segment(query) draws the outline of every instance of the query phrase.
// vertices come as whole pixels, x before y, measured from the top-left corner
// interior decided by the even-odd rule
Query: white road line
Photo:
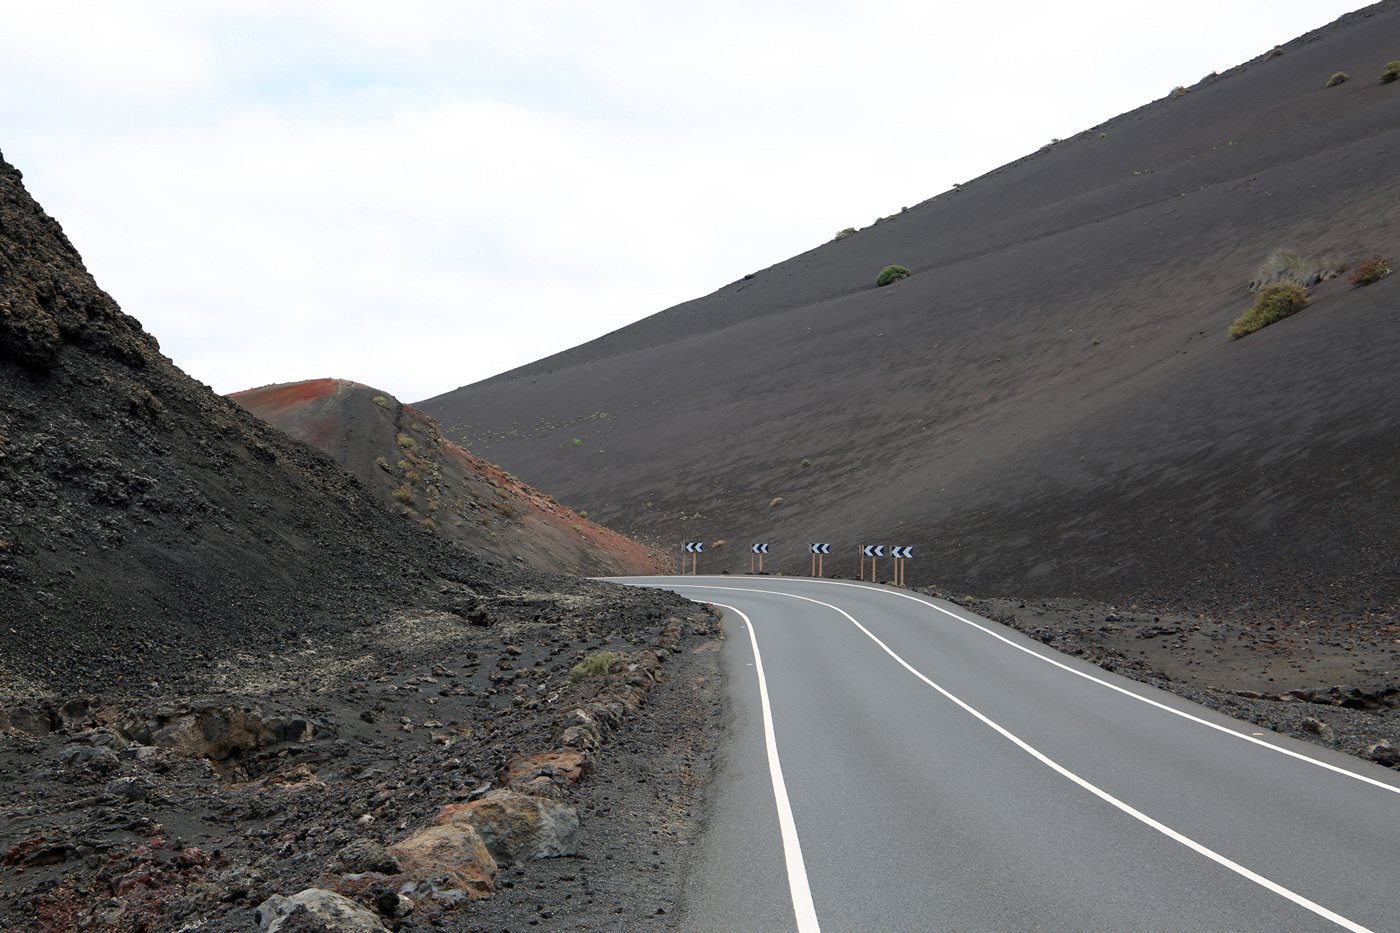
[[[812,898],[794,818],[781,769],[765,675],[753,625],[748,616],[736,607],[718,603],[713,604],[734,612],[743,619],[749,633],[759,687],[769,769],[776,803],[792,902],[799,933],[821,933]]]
[[[1376,779],[1277,745],[1219,724],[1214,723],[1114,684],[1017,643],[995,631],[920,597],[879,587],[837,581],[793,578],[785,582],[856,587],[867,591],[911,600],[966,624],[1020,651],[1072,674],[1159,709],[1233,737],[1368,784],[1395,794],[1400,794],[1400,787]],[[761,590],[761,592],[781,592],[776,590]]]
[[[750,593],[758,592],[811,602],[828,608],[845,617],[905,669],[948,699],[1048,767],[1136,820],[1262,887],[1353,933],[1374,933],[1367,928],[1251,870],[1178,832],[1122,801],[1056,762],[920,672],[901,657],[850,614],[838,606],[808,597],[772,590],[755,590],[736,587],[694,585],[698,589],[737,590]],[[770,766],[776,765],[776,747],[770,744]],[[765,713],[765,727],[769,724],[766,689],[764,689]],[[753,638],[753,626],[745,615],[745,620]],[[781,777],[775,777],[775,791]],[[692,585],[680,584],[681,589]],[[763,684],[760,665],[760,684]],[[781,799],[786,802],[785,790]]]

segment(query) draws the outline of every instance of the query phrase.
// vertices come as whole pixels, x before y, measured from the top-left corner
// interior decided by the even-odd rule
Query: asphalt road
[[[1400,773],[1269,733],[1073,659],[945,602],[873,585],[771,577],[656,577],[622,581],[664,587],[725,608],[725,661],[733,713],[718,780],[710,793],[704,843],[688,882],[681,930],[697,932],[864,931],[1238,933],[1400,930]]]

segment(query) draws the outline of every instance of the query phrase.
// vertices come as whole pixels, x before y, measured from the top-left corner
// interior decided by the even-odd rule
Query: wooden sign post
[[[763,556],[768,553],[769,547],[769,543],[758,543],[751,546],[750,571],[751,575],[754,571],[754,555],[757,555],[758,572],[763,573]]]
[[[878,582],[876,571],[876,558],[884,554],[884,545],[865,545],[860,548],[862,563],[862,574],[863,570],[864,557],[868,556],[872,559],[870,563],[871,569],[871,582]]]
[[[905,560],[912,556],[912,547],[905,546],[891,547],[891,554],[896,560],[895,584],[899,586],[904,586],[904,579]]]

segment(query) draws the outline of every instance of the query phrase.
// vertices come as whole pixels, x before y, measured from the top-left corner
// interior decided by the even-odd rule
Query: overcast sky
[[[583,342],[818,245],[846,226],[861,227],[1034,150],[1251,58],[1362,5],[1344,0],[1178,0],[1170,5],[1080,0],[978,3],[748,0],[744,2],[253,2],[0,0],[0,152],[24,172],[29,191],[61,222],[99,283],[152,332],[175,363],[219,392],[322,376],[354,378],[413,402]]]

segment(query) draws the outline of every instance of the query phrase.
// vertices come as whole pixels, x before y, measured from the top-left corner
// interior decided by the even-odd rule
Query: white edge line
[[[906,661],[850,614],[838,606],[796,594],[758,590],[771,594],[812,602],[826,607],[844,616],[899,664],[916,677],[1046,766],[1128,815],[1182,845],[1216,862],[1222,866],[1309,911],[1353,933],[1374,933],[1371,930],[1245,867],[1172,829],[1105,791],[1056,762],[923,674]],[[759,679],[765,706],[765,727],[769,726],[766,691],[760,667]],[[776,746],[772,744],[770,731],[770,766],[776,769]],[[780,785],[781,777],[775,769],[775,792]],[[750,622],[748,628],[753,639],[753,627]],[[754,640],[755,657],[757,663],[757,646]],[[785,790],[781,798],[786,805]],[[726,587],[710,587],[718,589],[730,589]]]
[[[798,578],[788,578],[787,582],[854,587],[864,590],[914,601],[972,627],[1022,652],[1077,676],[1164,711],[1236,738],[1399,795],[1400,787],[1376,779],[1277,745],[1196,716],[1107,681],[1019,644],[1003,635],[919,596],[889,590],[879,586],[869,586],[841,581]],[[705,587],[755,592],[743,588],[721,587]],[[756,590],[758,592],[781,593],[777,590]]]
[[[766,679],[753,625],[749,618],[742,610],[730,605],[712,604],[732,611],[742,618],[748,630],[754,658],[760,696],[769,769],[777,809],[792,903],[799,933],[821,933],[810,889],[795,823],[780,764]]]

